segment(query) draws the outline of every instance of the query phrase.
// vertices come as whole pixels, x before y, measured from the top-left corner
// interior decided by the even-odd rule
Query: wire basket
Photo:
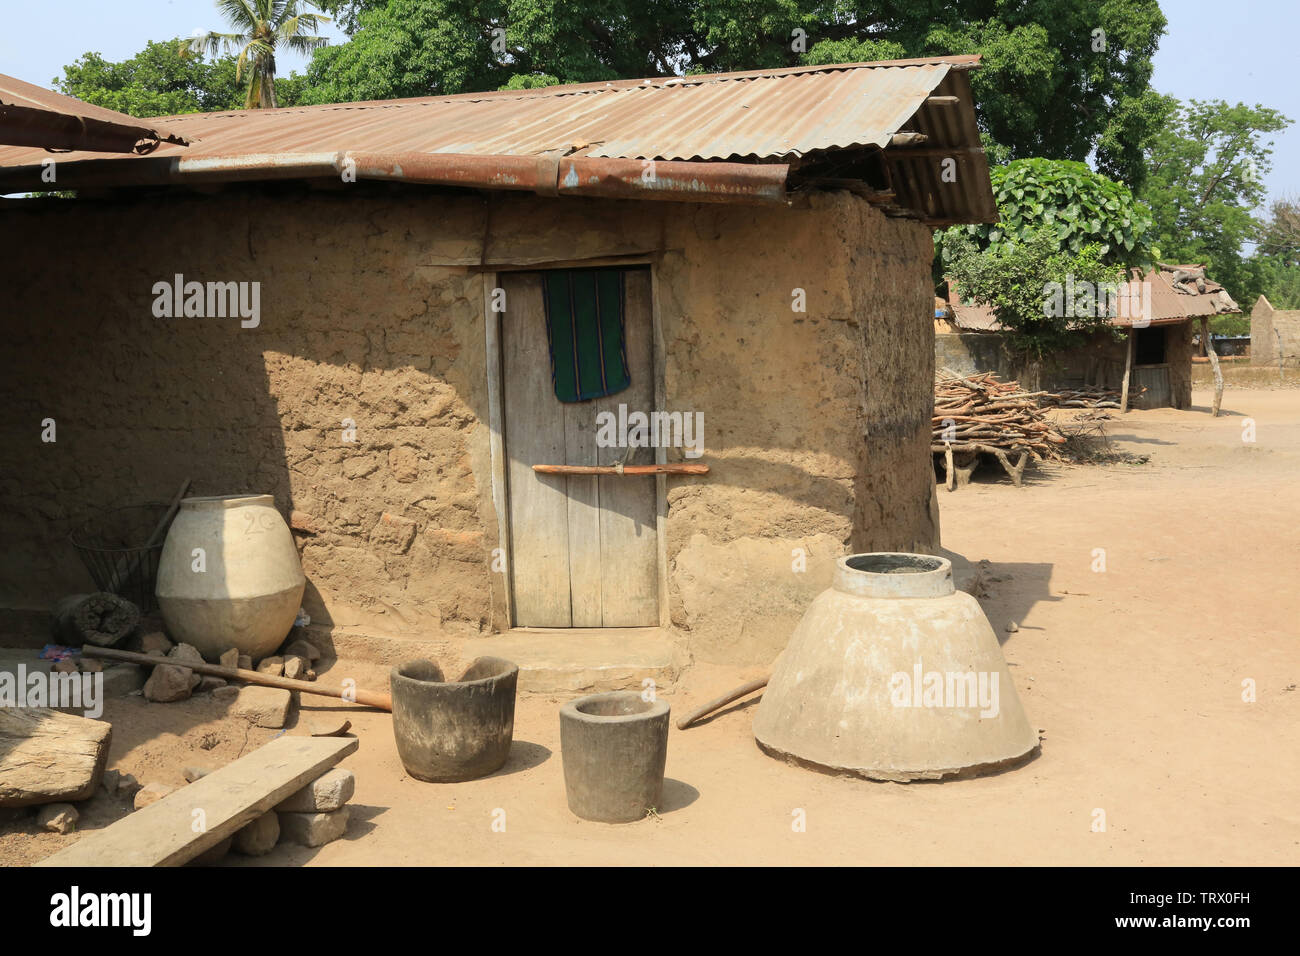
[[[69,538],[99,590],[113,593],[134,602],[144,614],[156,608],[155,587],[159,561],[166,529],[159,533],[156,544],[149,546],[150,538],[169,508],[166,504],[152,503],[107,509],[87,520],[70,534]]]

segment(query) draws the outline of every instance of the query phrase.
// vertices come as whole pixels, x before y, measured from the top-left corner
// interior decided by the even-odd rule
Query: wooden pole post
[[[1125,368],[1122,382],[1120,408],[1121,415],[1129,411],[1129,400],[1130,380],[1133,362],[1135,345],[1135,339],[1132,327],[1129,327],[1127,331]]]
[[[1214,373],[1215,385],[1215,395],[1212,408],[1212,417],[1217,417],[1220,411],[1222,395],[1224,388],[1224,382],[1217,355],[1212,343],[1208,323],[1208,317],[1202,316],[1201,321],[1201,336]]]

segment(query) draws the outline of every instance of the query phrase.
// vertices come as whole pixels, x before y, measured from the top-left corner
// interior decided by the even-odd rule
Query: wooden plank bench
[[[358,748],[358,739],[282,736],[227,766],[213,772],[104,829],[88,833],[77,842],[36,865],[49,867],[142,866],[180,866],[227,838],[317,778]],[[195,833],[196,810],[202,810],[207,828]]]

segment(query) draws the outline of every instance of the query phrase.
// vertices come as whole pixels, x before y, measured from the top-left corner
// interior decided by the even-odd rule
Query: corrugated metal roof
[[[243,157],[366,151],[371,153],[506,157],[554,156],[667,161],[798,162],[808,156],[865,147],[884,149],[897,206],[936,221],[987,221],[996,216],[965,70],[977,65],[978,56],[826,66],[550,87],[543,89],[167,117],[164,123],[193,141],[180,165]],[[906,127],[923,134],[928,149],[921,151],[889,146],[893,135]],[[29,151],[0,148],[0,169],[26,166],[40,161]],[[955,155],[961,169],[956,183],[942,181],[936,149]],[[90,153],[61,156],[61,178],[71,164],[96,161]],[[939,107],[926,102],[936,92],[957,100]],[[161,147],[154,157],[182,156],[176,147]],[[250,163],[242,162],[240,178],[250,178]],[[213,162],[206,163],[207,178],[212,180]]]
[[[149,152],[164,140],[182,146],[187,141],[178,134],[151,120],[142,120],[57,93],[0,73],[0,143],[21,147],[37,147],[41,149],[76,149],[86,152]]]
[[[1205,292],[1174,284],[1172,270],[1161,268],[1147,273],[1143,280],[1150,291],[1123,285],[1120,294],[1121,308],[1125,315],[1112,320],[1112,324],[1123,327],[1134,324],[1131,315],[1141,315],[1141,297],[1149,296],[1150,323],[1154,325],[1178,323],[1194,317],[1240,312],[1239,308],[1220,284],[1208,279],[1204,281]],[[1175,268],[1204,273],[1202,266],[1180,266]]]
[[[1149,271],[1144,276],[1136,269],[1132,276],[1139,282],[1120,285],[1116,303],[1121,314],[1111,318],[1110,324],[1122,328],[1131,327],[1137,318],[1139,326],[1177,324],[1196,317],[1239,312],[1239,308],[1220,284],[1206,279],[1204,292],[1189,291],[1173,283],[1170,270],[1161,268]],[[950,322],[963,331],[998,331],[1003,330],[992,308],[980,302],[965,304],[961,302],[954,283],[950,283]],[[1179,266],[1175,268],[1191,271],[1202,270],[1200,266]]]

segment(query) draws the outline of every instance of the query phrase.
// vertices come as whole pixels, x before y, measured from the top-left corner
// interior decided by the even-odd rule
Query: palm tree
[[[202,55],[205,51],[214,56],[239,50],[235,77],[240,80],[247,65],[250,75],[245,109],[277,107],[274,83],[275,75],[275,53],[278,45],[300,53],[308,53],[329,43],[327,38],[314,35],[330,18],[317,13],[299,13],[299,6],[314,6],[306,0],[216,0],[216,6],[238,33],[225,33],[212,31],[181,43],[180,55]]]

